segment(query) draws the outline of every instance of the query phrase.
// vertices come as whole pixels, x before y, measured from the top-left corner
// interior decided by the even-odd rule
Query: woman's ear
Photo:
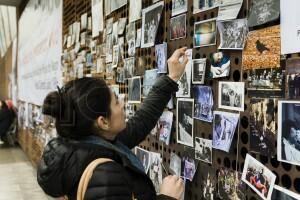
[[[97,123],[99,128],[106,131],[109,129],[109,124],[108,120],[104,117],[103,116],[99,116],[97,119]]]

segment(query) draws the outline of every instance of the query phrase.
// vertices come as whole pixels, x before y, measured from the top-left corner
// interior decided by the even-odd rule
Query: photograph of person
[[[222,52],[219,52],[212,54],[211,59],[211,66],[210,70],[212,77],[212,78],[216,78],[229,76],[230,70],[230,57]]]
[[[207,163],[201,162],[199,163],[199,167],[200,179],[199,177],[200,183],[200,188],[202,192],[201,191],[202,196],[203,194],[202,199],[209,200],[215,200],[216,198],[216,194],[217,190],[216,186],[217,182],[216,177],[216,172],[214,168],[207,165]]]
[[[143,81],[143,96],[146,97],[150,91],[158,76],[158,72],[157,74],[158,69],[153,69],[151,70],[146,70],[145,73]]]
[[[187,0],[172,0],[172,17],[179,14],[186,12],[187,12]]]
[[[205,75],[206,65],[206,59],[193,59],[192,74],[192,83],[195,84],[204,84]]]
[[[205,139],[197,137],[195,137],[195,158],[204,162],[211,163],[212,163],[212,140]]]
[[[154,152],[150,152],[150,159],[151,161],[149,171],[149,176],[152,181],[153,184],[155,188],[155,190],[157,194],[160,193],[160,186],[162,183],[162,169],[161,162],[162,162],[161,158],[161,154],[159,153]]]
[[[178,143],[193,147],[194,146],[193,141],[193,123],[194,103],[194,99],[180,98],[178,98],[177,101],[177,107],[176,105],[177,110],[176,127],[177,143]]]
[[[207,86],[196,85],[195,87],[194,85],[194,118],[208,122],[212,122],[213,118],[213,95],[211,87]]]
[[[172,152],[171,151],[170,158],[170,166],[169,164],[170,172],[173,174],[179,176],[181,175],[181,158],[176,154]]]
[[[181,15],[171,18],[170,23],[170,40],[172,40],[184,38],[186,37],[186,14],[182,14],[184,15]]]
[[[296,165],[300,165],[300,101],[278,101],[278,122],[277,155],[279,161],[290,163]]]
[[[126,58],[124,61],[124,67],[125,75],[125,79],[132,78],[134,76],[135,64],[135,58],[133,57],[129,57],[131,58]]]
[[[173,116],[173,112],[169,111],[164,111],[160,118],[159,118],[158,122],[159,136],[159,140],[163,142],[167,145],[169,145],[171,133],[172,128]]]
[[[139,159],[145,170],[146,175],[147,174],[150,166],[150,153],[146,150],[143,149],[139,147],[135,147],[135,153],[136,155]]]
[[[213,133],[213,139],[212,144],[213,148],[225,151],[225,152],[229,152],[230,148],[239,119],[239,114],[229,113],[228,112],[214,111]]]
[[[141,103],[141,79],[138,75],[138,77],[135,77],[128,79],[128,102],[131,103]]]
[[[272,193],[276,177],[276,175],[272,173],[272,171],[267,168],[261,163],[254,158],[249,154],[247,154],[246,157],[242,176],[242,180],[256,192],[262,199],[266,200],[271,198]]]
[[[196,22],[194,25],[194,48],[206,46],[209,46],[216,45],[216,30],[217,32],[216,25],[216,20],[214,19],[208,19],[210,20],[199,21],[201,22]]]
[[[250,99],[250,147],[251,151],[259,153],[262,155],[271,157],[275,155],[276,153],[275,143],[276,139],[276,132],[275,111],[275,99]]]
[[[188,49],[187,51],[186,49],[185,55],[186,55],[188,59],[188,63],[186,65],[185,71],[181,77],[178,82],[179,86],[179,88],[177,92],[176,93],[176,97],[190,97],[191,90],[192,68],[192,49]]]
[[[298,58],[290,58],[286,60],[286,72],[287,74],[286,79],[287,85],[288,99],[299,99],[300,97],[300,59]]]
[[[195,174],[196,172],[197,167],[194,159],[193,159],[189,157],[183,157],[182,160],[182,171],[183,169],[182,173],[184,178],[192,182]]]
[[[277,185],[274,185],[274,188],[272,193],[271,200],[298,200],[300,199],[300,195],[287,189]]]
[[[167,44],[168,43],[164,42],[161,44],[155,45],[155,52],[156,60],[158,71],[158,73],[167,73]]]

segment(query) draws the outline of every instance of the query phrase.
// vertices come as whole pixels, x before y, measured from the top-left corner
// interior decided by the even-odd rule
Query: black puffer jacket
[[[96,144],[92,144],[60,138],[56,138],[49,142],[45,149],[40,163],[38,167],[38,182],[45,192],[50,195],[56,197],[66,195],[71,199],[76,199],[77,188],[81,175],[89,163],[97,158],[110,158],[115,161],[98,166],[95,170],[88,187],[85,197],[86,200],[132,200],[132,191],[136,199],[141,200],[174,200],[173,198],[162,195],[156,196],[154,187],[151,181],[147,175],[131,164],[127,158],[119,153],[110,149]],[[144,103],[136,113],[127,123],[126,129],[121,132],[115,141],[111,142],[113,144],[120,142],[131,149],[143,141],[148,134],[152,130],[163,111],[173,92],[178,91],[178,85],[167,76],[162,76],[157,80]]]

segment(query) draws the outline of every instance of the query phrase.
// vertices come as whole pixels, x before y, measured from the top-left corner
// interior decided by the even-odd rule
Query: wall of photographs
[[[171,121],[171,133],[169,142],[163,142],[164,138],[159,134],[163,123],[149,135],[136,151],[140,157],[147,157],[145,163],[162,158],[162,168],[160,172],[163,176],[169,174],[183,174],[187,160],[197,168],[195,175],[186,181],[185,199],[258,199],[260,195],[264,200],[271,195],[270,191],[274,181],[279,194],[279,186],[295,193],[300,193],[300,167],[290,163],[278,161],[276,151],[279,143],[277,139],[277,129],[281,127],[278,123],[278,100],[287,99],[299,99],[299,89],[285,79],[287,73],[300,75],[291,66],[299,67],[298,53],[289,53],[284,56],[280,55],[279,1],[259,0],[230,0],[224,5],[219,1],[173,0],[155,1],[149,0],[135,1],[133,10],[141,7],[145,16],[145,24],[138,13],[130,12],[130,1],[65,0],[63,8],[63,24],[64,52],[62,58],[65,82],[72,79],[85,76],[102,77],[115,87],[119,94],[125,94],[127,115],[132,115],[139,107],[149,88],[158,73],[149,70],[154,69],[161,73],[165,72],[165,60],[157,57],[168,57],[178,48],[185,46],[189,48],[187,54],[192,63],[185,77],[188,85],[183,87],[184,81],[180,82],[181,88],[162,116],[161,121]],[[242,176],[245,164],[258,169],[264,168],[264,176],[269,184],[263,186],[256,183],[250,173],[256,174],[248,167],[247,178]],[[91,20],[93,16],[93,7],[98,3],[104,3],[102,9],[107,12],[103,17],[104,23],[97,26],[98,30],[94,31]],[[241,182],[241,177],[256,184],[256,189],[252,189]],[[297,104],[279,106],[283,113],[293,109]],[[188,132],[192,130],[193,134],[188,139],[177,133],[184,129]],[[221,135],[215,136],[218,126],[223,126]],[[176,159],[184,169],[176,171]],[[144,92],[138,94],[131,89],[135,86]],[[150,36],[157,24],[157,34]],[[289,147],[297,152],[296,143]],[[233,21],[222,21],[226,19],[238,19]],[[147,156],[149,152],[160,153]],[[139,78],[124,80],[133,76]],[[151,167],[148,166],[149,172],[151,177]],[[230,62],[230,69],[225,66]],[[181,107],[177,113],[176,106]],[[153,19],[157,16],[158,22]],[[129,17],[133,23],[129,23]]]

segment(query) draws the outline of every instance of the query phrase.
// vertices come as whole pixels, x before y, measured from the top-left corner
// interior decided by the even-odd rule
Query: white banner
[[[61,63],[62,41],[62,0],[42,1],[30,0],[27,5],[19,21],[19,32],[18,55],[18,96],[20,100],[32,103],[38,105],[42,105],[44,98],[50,91],[55,90],[57,85],[61,85],[62,80]]]

